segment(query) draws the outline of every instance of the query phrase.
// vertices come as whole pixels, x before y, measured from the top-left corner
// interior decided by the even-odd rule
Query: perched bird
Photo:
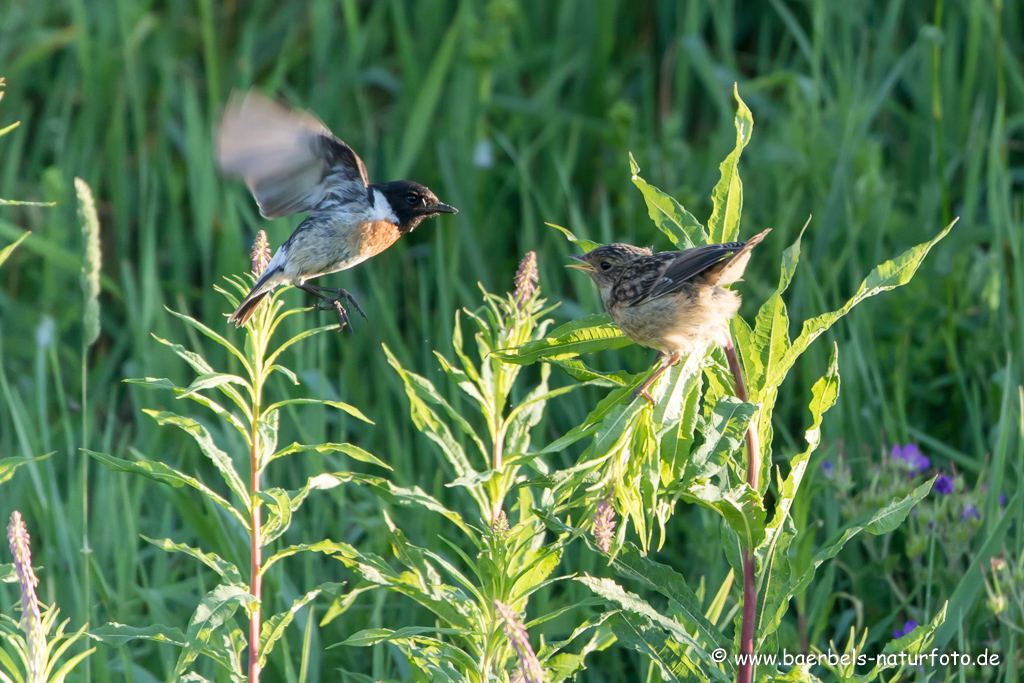
[[[223,172],[243,177],[265,218],[273,218],[309,211],[308,215],[274,255],[269,264],[228,321],[242,327],[253,314],[261,301],[278,285],[293,285],[321,299],[319,310],[336,309],[343,328],[349,319],[342,300],[348,300],[365,316],[350,292],[306,284],[311,278],[351,268],[389,247],[400,237],[414,230],[423,219],[442,213],[457,213],[456,208],[440,202],[433,192],[421,184],[404,180],[370,185],[364,163],[357,154],[311,114],[293,110],[252,92],[230,99],[216,134],[218,161]]]
[[[666,369],[703,344],[710,342],[726,345],[730,338],[728,323],[740,306],[740,295],[721,286],[735,282],[742,276],[754,247],[769,233],[769,228],[746,241],[707,245],[685,250],[654,253],[649,249],[619,243],[603,246],[581,255],[570,255],[583,263],[567,266],[586,272],[598,287],[606,310],[623,333],[638,344],[661,351],[663,355],[662,366],[635,392],[651,399],[647,389]]]

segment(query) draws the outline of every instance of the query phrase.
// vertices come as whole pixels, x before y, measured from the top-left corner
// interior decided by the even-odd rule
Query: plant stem
[[[737,683],[751,683],[753,676],[753,660],[754,630],[756,617],[757,593],[755,572],[756,567],[753,555],[753,548],[745,547],[743,551],[742,565],[743,571],[743,601],[740,647],[741,660],[737,675]],[[760,462],[760,448],[756,420],[752,418],[746,436],[748,454],[747,469],[747,483],[756,493],[758,490]],[[730,338],[724,348],[730,370],[734,377],[736,397],[745,402],[748,398],[741,367],[736,350]]]
[[[260,671],[258,650],[261,630],[261,591],[262,587],[261,560],[261,507],[258,495],[260,488],[259,454],[260,450],[259,420],[261,407],[263,353],[259,344],[254,343],[255,352],[254,375],[253,379],[254,395],[251,429],[250,474],[251,514],[251,566],[250,594],[256,599],[250,617],[248,653],[249,657],[249,683],[258,683]]]

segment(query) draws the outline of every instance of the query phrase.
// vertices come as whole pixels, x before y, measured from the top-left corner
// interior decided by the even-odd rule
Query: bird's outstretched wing
[[[218,163],[224,172],[242,176],[255,198],[264,217],[273,218],[315,209],[331,202],[371,201],[366,168],[359,156],[346,144],[334,136],[326,126],[311,114],[291,109],[253,92],[243,95],[232,95],[216,133]]]
[[[714,284],[729,284],[739,279],[749,260],[750,252],[755,245],[761,242],[770,230],[765,230],[745,242],[706,245],[682,251],[662,252],[637,259],[625,268],[615,288],[624,294],[622,302],[630,306],[639,305],[656,298],[679,291],[688,282],[700,276]],[[633,283],[632,287],[622,287],[627,282]]]

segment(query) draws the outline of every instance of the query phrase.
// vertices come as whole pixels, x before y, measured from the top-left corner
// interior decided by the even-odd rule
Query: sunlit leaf
[[[245,588],[247,585],[237,567],[233,564],[223,559],[214,553],[207,553],[184,544],[176,543],[169,539],[153,539],[142,535],[144,540],[165,551],[182,553],[190,556],[198,560],[217,572],[228,584]]]
[[[256,602],[256,598],[242,588],[236,586],[220,585],[211,591],[203,598],[192,617],[186,635],[186,646],[179,656],[174,671],[174,676],[178,677],[185,673],[196,658],[209,644],[214,631],[231,618],[240,606],[247,606]]]
[[[743,196],[742,183],[738,169],[738,163],[743,150],[751,138],[753,123],[751,112],[738,94],[738,85],[734,85],[734,95],[737,102],[737,111],[734,122],[737,131],[735,148],[720,165],[721,178],[712,190],[713,211],[708,223],[708,243],[722,243],[734,241],[738,238],[740,217],[742,212]]]
[[[649,183],[639,176],[640,169],[631,152],[629,158],[633,183],[643,194],[649,215],[656,225],[678,249],[686,249],[708,243],[707,233],[703,225],[688,211],[679,204],[675,199]]]
[[[611,320],[607,314],[593,314],[576,319],[549,332],[544,338],[528,342],[520,346],[495,352],[495,356],[505,362],[526,365],[542,360],[568,360],[580,355],[604,350],[621,348],[632,343]]]

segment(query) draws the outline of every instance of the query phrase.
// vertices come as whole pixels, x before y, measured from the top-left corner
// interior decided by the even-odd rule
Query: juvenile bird
[[[364,163],[357,154],[311,114],[292,110],[253,92],[231,98],[216,133],[218,162],[224,173],[242,176],[257,202],[262,217],[273,218],[309,211],[308,215],[274,255],[266,269],[228,320],[242,327],[253,314],[261,301],[278,285],[293,285],[319,298],[319,310],[336,309],[342,328],[349,322],[343,299],[353,304],[362,316],[366,316],[350,292],[306,284],[312,278],[350,268],[388,248],[400,237],[414,230],[423,219],[442,213],[457,213],[456,208],[440,202],[433,192],[421,184],[405,180],[370,185]]]
[[[740,306],[740,295],[723,287],[738,280],[745,270],[753,248],[769,233],[769,228],[746,241],[707,245],[685,250],[654,253],[649,249],[619,243],[603,246],[581,255],[570,255],[583,263],[567,266],[586,272],[598,287],[606,310],[623,333],[638,344],[662,351],[662,366],[634,393],[652,400],[646,388],[669,367],[705,343],[710,342],[726,345],[729,340],[729,322]]]

